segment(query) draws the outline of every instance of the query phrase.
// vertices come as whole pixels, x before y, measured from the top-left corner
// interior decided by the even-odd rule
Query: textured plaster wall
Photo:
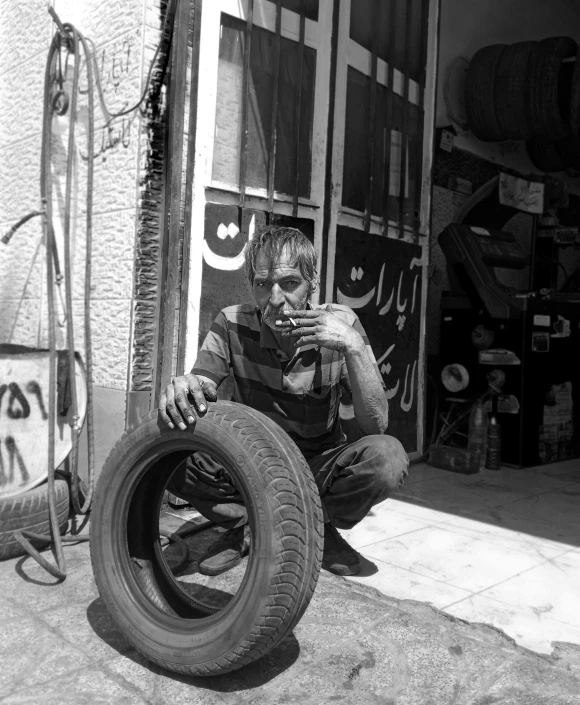
[[[95,466],[98,473],[111,447],[124,430],[129,371],[131,367],[132,331],[135,301],[139,298],[135,277],[137,234],[151,145],[149,116],[135,112],[108,122],[97,98],[95,104],[95,125],[91,310],[95,432]],[[0,236],[23,215],[40,207],[39,184],[44,70],[54,26],[46,10],[46,0],[0,0],[0,219]],[[74,24],[94,44],[106,104],[112,113],[135,104],[142,93],[148,69],[160,37],[161,13],[158,0],[52,0],[62,21]],[[40,220],[34,219],[16,233],[8,246],[0,243],[0,342],[47,347],[47,322],[45,253]],[[86,240],[85,207],[88,154],[87,135],[87,95],[80,98],[76,116],[78,147],[74,154],[75,174],[72,190],[72,213],[73,305],[76,347],[84,357],[84,260]],[[69,114],[54,121],[52,170],[54,226],[62,262],[63,258],[63,215]],[[65,327],[58,328],[58,347],[65,347]],[[82,451],[80,472],[86,476],[86,454]],[[86,73],[81,70],[81,89],[86,89]],[[86,426],[80,441],[86,448]],[[72,65],[66,87],[71,89]]]
[[[130,360],[136,230],[143,164],[149,147],[146,121],[137,111],[108,123],[96,99],[94,165],[91,318],[93,341],[94,385],[126,392]],[[0,230],[3,234],[20,216],[39,207],[39,182],[43,84],[45,63],[53,28],[44,0],[29,0],[19,3],[0,0],[0,182]],[[63,22],[70,22],[93,41],[101,75],[105,101],[110,111],[118,111],[138,101],[160,32],[159,5],[149,0],[55,0],[54,6]],[[40,222],[37,218],[18,231],[8,246],[0,245],[0,341],[42,346],[47,345],[44,252]],[[77,348],[83,350],[83,322],[86,176],[87,170],[87,97],[81,98],[76,115],[79,145],[74,155],[76,172],[73,190],[72,218],[74,277],[74,304]],[[54,153],[52,168],[53,173],[55,229],[62,256],[62,227],[69,114],[56,120],[53,127]],[[59,331],[59,345],[64,347],[64,328]],[[84,70],[80,86],[87,87]]]

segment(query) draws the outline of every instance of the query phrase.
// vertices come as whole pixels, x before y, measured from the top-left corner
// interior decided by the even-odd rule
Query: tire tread
[[[306,460],[290,438],[273,422],[255,411],[231,402],[218,402],[211,405],[204,419],[197,423],[213,423],[222,427],[253,456],[257,471],[265,480],[276,523],[281,548],[272,567],[269,591],[257,620],[242,640],[225,655],[210,662],[183,665],[173,663],[147,653],[148,658],[161,667],[187,675],[213,675],[237,669],[254,661],[275,647],[292,629],[302,616],[310,601],[316,586],[322,560],[323,544],[322,511],[318,489]],[[110,452],[104,467],[115,464],[130,436],[136,438],[147,423],[157,422],[157,410],[127,431]],[[119,624],[126,636],[138,650],[141,646],[130,631]],[[287,501],[292,497],[306,510],[299,512],[295,503]],[[98,486],[95,501],[99,502],[100,491]],[[279,447],[288,449],[285,454],[280,453]]]
[[[0,561],[26,554],[24,550],[14,537],[15,531],[26,530],[41,534],[49,534],[50,526],[47,491],[47,483],[43,484],[15,497],[0,500]],[[55,500],[59,526],[63,528],[67,522],[69,514],[69,491],[67,481],[55,477]],[[31,544],[38,546],[42,544],[33,540]]]

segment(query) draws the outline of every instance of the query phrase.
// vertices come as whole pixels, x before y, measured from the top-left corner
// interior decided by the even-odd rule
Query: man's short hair
[[[320,281],[317,269],[317,256],[313,245],[307,237],[298,229],[284,226],[276,226],[272,225],[265,228],[255,234],[253,239],[249,242],[246,252],[246,274],[251,286],[254,281],[256,262],[259,254],[263,252],[272,261],[280,256],[286,247],[290,251],[292,266],[298,266],[305,280],[309,283],[310,293],[316,290]]]

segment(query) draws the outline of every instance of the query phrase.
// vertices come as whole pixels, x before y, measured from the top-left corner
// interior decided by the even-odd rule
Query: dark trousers
[[[395,438],[385,435],[372,435],[361,438],[353,443],[329,450],[312,458],[308,462],[318,487],[324,510],[324,519],[340,529],[350,529],[364,518],[372,507],[384,500],[402,485],[408,472],[408,458],[402,444]],[[247,520],[247,513],[241,497],[226,470],[205,453],[196,452],[178,466],[167,488],[170,492],[187,501],[205,517],[228,529],[244,525]]]

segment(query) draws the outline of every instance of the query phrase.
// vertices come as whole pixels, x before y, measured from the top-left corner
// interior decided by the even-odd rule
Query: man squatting
[[[234,400],[262,412],[279,424],[297,444],[311,468],[321,496],[324,515],[324,550],[322,567],[338,575],[354,575],[360,570],[359,556],[336,529],[350,530],[375,506],[401,486],[408,471],[408,459],[401,442],[385,433],[388,425],[388,405],[381,376],[363,327],[355,313],[345,305],[309,303],[318,286],[317,258],[313,245],[299,230],[280,226],[263,229],[246,247],[246,272],[256,303],[226,307],[218,314],[203,344],[191,373],[173,379],[161,396],[161,418],[172,428],[184,430],[207,412],[207,400],[216,401],[218,387],[232,371],[235,384]],[[199,560],[199,572],[206,575],[217,575],[234,567],[249,551],[251,538],[244,503],[226,470],[205,453],[195,452],[177,468],[168,486],[169,491],[190,503],[204,516],[227,529]],[[348,444],[339,419],[341,389],[351,396],[355,419],[363,437]]]

